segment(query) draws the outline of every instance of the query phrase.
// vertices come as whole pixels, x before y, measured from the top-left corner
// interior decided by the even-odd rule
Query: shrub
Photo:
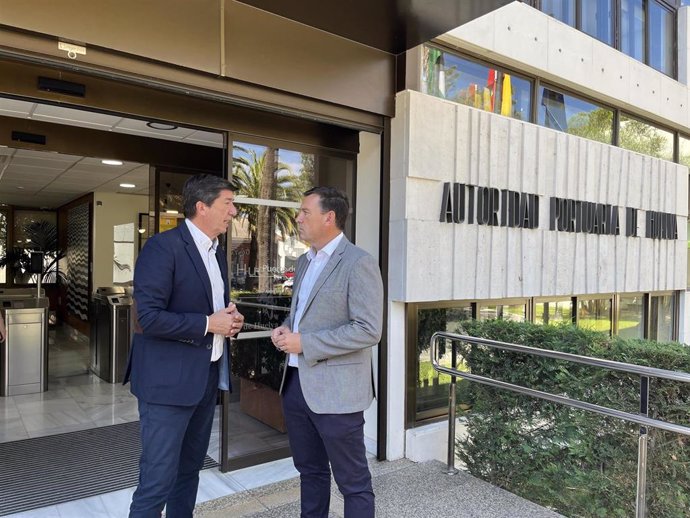
[[[467,415],[467,436],[457,442],[458,455],[473,475],[571,517],[632,517],[635,512],[639,425],[470,382],[473,407]],[[463,344],[463,355],[472,373],[632,413],[639,412],[639,376],[622,373],[551,359]],[[493,320],[464,322],[460,333],[478,337],[677,371],[690,372],[690,349],[680,344],[624,339],[570,326],[540,326],[529,323]],[[652,429],[649,434],[647,477],[647,516],[678,518],[688,516],[690,507],[690,454],[688,437]],[[689,421],[690,384],[650,379],[650,417],[686,425]]]

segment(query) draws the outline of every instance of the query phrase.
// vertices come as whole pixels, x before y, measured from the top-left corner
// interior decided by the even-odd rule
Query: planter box
[[[264,385],[241,377],[240,396],[240,408],[244,413],[253,417],[261,422],[282,433],[286,433],[286,429],[282,409],[281,398],[277,391]]]

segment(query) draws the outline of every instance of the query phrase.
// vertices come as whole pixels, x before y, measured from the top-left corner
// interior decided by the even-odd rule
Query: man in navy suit
[[[176,228],[156,235],[148,240],[137,260],[134,277],[134,301],[138,324],[134,336],[125,382],[130,381],[132,393],[138,398],[141,428],[142,451],[138,486],[133,496],[129,518],[158,518],[165,506],[167,518],[191,518],[195,503],[200,471],[208,448],[218,389],[229,390],[229,337],[236,336],[243,324],[244,318],[229,300],[226,257],[218,244],[218,236],[227,232],[228,225],[237,212],[234,203],[235,186],[226,180],[210,175],[198,175],[188,179],[183,188],[183,201],[186,220]]]

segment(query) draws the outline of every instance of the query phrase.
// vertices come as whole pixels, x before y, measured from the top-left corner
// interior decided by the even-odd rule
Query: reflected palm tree
[[[303,191],[304,180],[301,174],[294,173],[287,164],[278,162],[278,149],[269,147],[261,155],[253,149],[245,150],[248,158],[234,157],[233,168],[234,181],[240,186],[239,194],[250,198],[263,200],[298,201]],[[295,209],[283,207],[239,203],[237,207],[239,217],[246,223],[250,241],[248,264],[250,273],[272,265],[272,259],[275,254],[275,231],[280,232],[282,241],[296,234]],[[245,287],[249,289],[258,289],[259,293],[272,291],[273,276],[268,271],[263,274],[248,277]]]

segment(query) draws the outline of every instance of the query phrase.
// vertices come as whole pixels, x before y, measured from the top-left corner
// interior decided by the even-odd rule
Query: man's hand
[[[220,334],[227,337],[236,335],[242,328],[244,321],[244,317],[237,309],[235,303],[230,303],[227,307],[214,313],[209,316],[208,329],[208,333],[216,334]]]
[[[274,329],[272,333],[272,340],[277,349],[286,353],[291,353],[298,354],[302,352],[301,341],[301,337],[300,333],[294,333],[282,325],[281,327]]]

